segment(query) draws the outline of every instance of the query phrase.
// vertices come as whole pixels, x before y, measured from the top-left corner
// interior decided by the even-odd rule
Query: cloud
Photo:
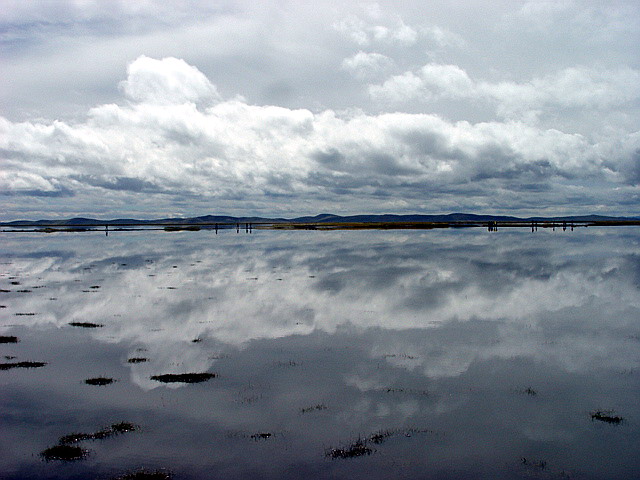
[[[637,102],[640,98],[640,71],[629,68],[621,68],[611,71],[572,67],[543,77],[537,77],[527,82],[500,82],[474,81],[460,66],[430,63],[422,67],[415,73],[410,71],[391,77],[382,84],[369,86],[369,94],[379,101],[398,102],[417,100],[429,101],[440,98],[467,99],[492,102],[502,115],[509,117],[533,110],[556,108],[584,108],[600,110],[623,106],[630,102]]]
[[[353,73],[355,75],[360,78],[365,78],[380,72],[386,69],[392,64],[392,60],[387,56],[374,52],[368,53],[361,51],[350,57],[344,59],[341,64],[342,68]]]
[[[409,46],[415,44],[418,39],[419,32],[411,26],[405,24],[403,20],[399,17],[390,25],[373,24],[369,23],[354,15],[351,15],[333,24],[333,28],[346,36],[359,45],[366,46],[375,43],[396,43]]]
[[[461,196],[478,205],[503,201],[512,208],[533,208],[541,203],[535,192],[548,191],[550,202],[567,203],[557,185],[591,189],[592,196],[607,195],[611,201],[622,201],[629,193],[625,188],[637,184],[637,152],[640,147],[638,134],[593,139],[552,129],[544,129],[519,120],[484,122],[450,121],[434,114],[338,112],[329,109],[317,112],[266,105],[252,105],[240,97],[224,100],[202,72],[180,59],[139,57],[129,65],[127,79],[120,84],[127,100],[121,104],[106,104],[92,108],[83,122],[13,122],[0,117],[0,149],[3,153],[0,187],[4,193],[27,196],[64,191],[82,201],[102,195],[122,205],[145,194],[145,201],[181,204],[187,198],[228,205],[242,198],[264,213],[273,213],[277,197],[302,198],[316,205],[334,207],[347,195],[364,210],[372,198],[383,198],[391,193],[408,205],[432,204],[455,209]],[[496,98],[527,97],[521,92],[473,81],[463,70],[453,65],[431,65],[421,68],[419,75],[407,76],[407,86],[413,81],[432,95],[470,97],[480,89]],[[540,95],[556,100],[577,81],[560,74],[529,102],[535,106]],[[579,93],[562,101],[576,105],[587,105],[595,95],[602,105],[618,101],[613,94],[600,92],[592,75],[586,85],[593,86],[594,94]],[[606,78],[622,79],[615,85],[625,85],[635,72],[624,72]],[[364,54],[359,58],[363,63],[380,58]],[[612,196],[611,187],[619,188]]]
[[[217,90],[199,70],[187,64],[184,60],[173,58],[165,58],[161,60],[156,60],[145,56],[141,56],[127,67],[127,80],[121,83],[120,87],[128,98],[134,101],[160,105],[185,103],[219,99]]]

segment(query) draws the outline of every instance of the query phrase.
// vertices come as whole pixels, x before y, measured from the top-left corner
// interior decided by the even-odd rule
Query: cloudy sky
[[[599,214],[639,215],[640,197],[640,4],[636,1],[444,1],[362,2],[312,1],[180,1],[0,0],[0,220],[51,218],[82,215],[100,218],[186,216],[211,214],[291,216],[321,213],[400,213]]]

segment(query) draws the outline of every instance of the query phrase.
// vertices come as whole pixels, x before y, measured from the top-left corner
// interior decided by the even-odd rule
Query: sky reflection
[[[184,478],[197,478],[213,464],[228,477],[239,478],[253,472],[267,477],[338,476],[430,475],[457,478],[468,474],[517,479],[522,475],[555,476],[569,470],[577,478],[622,478],[638,469],[637,393],[640,358],[638,229],[583,229],[572,232],[547,232],[458,230],[417,232],[290,232],[256,231],[251,235],[232,232],[131,232],[102,237],[94,233],[41,235],[4,234],[0,271],[2,318],[1,335],[17,335],[21,342],[1,345],[1,355],[50,363],[42,369],[0,372],[4,395],[3,443],[14,455],[3,454],[0,467],[15,474],[6,478],[71,478],[71,471],[110,474],[125,466],[149,462],[175,469]],[[141,433],[89,445],[96,455],[74,466],[44,465],[31,457],[71,431],[93,431],[122,419],[142,425]],[[370,457],[345,461],[324,459],[324,451],[382,430],[393,433]],[[218,377],[197,385],[163,384],[149,378],[156,374],[213,371]],[[590,421],[589,411],[612,408],[626,419],[618,428]],[[109,387],[89,387],[82,380],[101,375],[117,379]],[[71,321],[104,324],[102,328],[84,329],[68,325]],[[605,446],[616,461],[586,452]],[[33,419],[35,410],[46,412],[47,421]],[[133,357],[149,358],[147,363],[127,363]],[[269,439],[252,438],[258,432],[270,432]],[[128,445],[128,451],[110,450],[115,445]],[[33,439],[34,426],[43,432]]]

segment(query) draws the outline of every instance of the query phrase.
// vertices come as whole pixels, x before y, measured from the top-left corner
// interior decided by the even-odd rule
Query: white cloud
[[[225,201],[240,198],[259,200],[268,211],[274,207],[273,195],[335,203],[345,194],[367,205],[367,198],[378,195],[384,203],[392,190],[395,197],[415,205],[426,200],[425,192],[441,202],[451,194],[450,203],[461,194],[481,203],[496,195],[521,196],[520,202],[528,203],[527,185],[550,189],[557,180],[578,187],[597,181],[610,198],[611,185],[621,187],[616,195],[621,202],[628,194],[626,185],[637,183],[637,169],[633,166],[640,146],[637,134],[602,139],[597,142],[580,135],[541,128],[518,121],[472,123],[465,121],[452,122],[431,114],[387,113],[373,115],[358,111],[345,113],[253,105],[240,98],[223,100],[216,93],[215,86],[196,68],[174,57],[158,60],[142,57],[132,61],[122,88],[129,102],[94,107],[83,122],[16,122],[0,119],[0,149],[3,153],[1,185],[5,194],[38,196],[67,195],[141,197],[173,196],[177,201],[188,195]],[[406,74],[404,93],[423,88],[430,95],[470,97],[479,89],[489,93],[489,87],[472,81],[464,71],[454,66],[428,65],[417,74]],[[514,92],[494,86],[493,98],[524,98],[524,94],[516,88]],[[568,86],[552,80],[544,93],[551,98]],[[577,104],[588,103],[589,95],[563,100]],[[611,93],[601,94],[602,102],[616,101]],[[562,205],[563,197],[557,190],[552,199]],[[534,95],[528,104],[541,101]]]
[[[447,65],[431,63],[424,66],[415,73],[410,71],[389,78],[382,85],[369,85],[369,93],[375,100],[390,102],[408,101],[417,99],[425,101],[440,98],[466,99],[491,101],[502,115],[509,116],[522,114],[532,110],[551,108],[568,108],[607,109],[623,106],[640,99],[640,71],[629,68],[621,68],[611,71],[574,67],[564,69],[553,74],[534,78],[527,82],[498,82],[478,81],[471,79],[463,69],[455,65]]]
[[[360,78],[365,78],[380,72],[386,69],[392,64],[392,60],[388,56],[373,52],[369,53],[361,51],[350,57],[344,59],[341,64],[342,68],[353,73],[355,75]]]
[[[409,46],[415,44],[419,37],[419,32],[414,28],[404,23],[402,19],[398,17],[393,21],[386,25],[376,24],[369,23],[356,16],[351,15],[333,24],[335,29],[346,36],[359,45],[366,46],[375,43],[396,43],[402,45]]]
[[[119,85],[127,97],[134,101],[156,104],[178,104],[188,102],[194,102],[219,99],[218,94],[214,85],[197,69],[187,64],[184,60],[173,58],[165,58],[159,61],[142,55],[127,67],[128,78]]]

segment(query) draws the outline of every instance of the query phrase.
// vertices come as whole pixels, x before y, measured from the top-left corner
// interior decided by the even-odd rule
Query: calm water
[[[2,363],[48,362],[44,367],[0,369],[0,475],[1,479],[44,478],[110,479],[142,468],[172,472],[175,479],[298,478],[557,478],[620,479],[640,476],[640,228],[589,228],[570,231],[480,230],[301,232],[136,232],[45,234],[3,233],[0,242],[0,335],[17,337],[18,342],[0,344]],[[70,433],[94,433],[121,421],[137,425],[136,431],[75,443],[89,452],[87,457],[76,461],[44,460],[40,454]],[[161,383],[153,375],[212,372],[217,376],[201,383]],[[114,383],[103,386],[87,385],[86,378],[114,378]],[[102,328],[71,327],[70,322],[93,322]]]

